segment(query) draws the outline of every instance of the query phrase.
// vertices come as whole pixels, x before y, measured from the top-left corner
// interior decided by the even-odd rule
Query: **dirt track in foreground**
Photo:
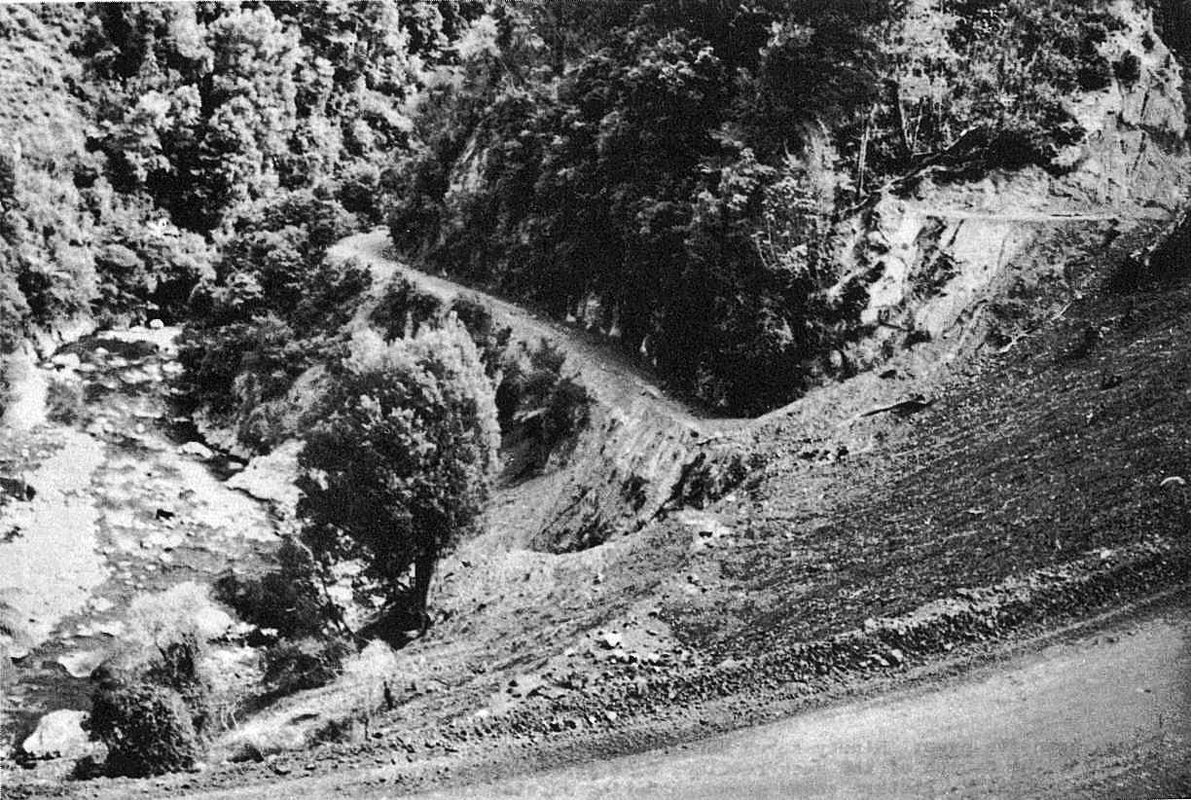
[[[911,689],[873,699],[854,701],[685,746],[496,781],[444,789],[425,796],[434,798],[549,797],[605,798],[832,797],[1071,797],[1187,797],[1191,785],[1191,606],[1186,595],[1170,605],[978,670],[943,685]],[[361,776],[348,771],[341,775],[202,795],[211,800],[339,796],[351,785],[351,796],[364,800],[399,796],[392,788],[367,788],[355,783]]]
[[[1185,604],[1139,621],[1121,624],[970,675],[946,687],[914,691],[801,715],[785,721],[713,738],[686,748],[598,762],[554,772],[435,793],[434,798],[524,797],[643,798],[938,796],[990,797],[1065,796],[1161,797],[1187,796],[1191,789],[1191,617]]]

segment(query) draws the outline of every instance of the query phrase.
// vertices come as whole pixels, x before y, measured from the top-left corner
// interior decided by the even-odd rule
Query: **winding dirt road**
[[[751,420],[710,419],[696,407],[664,394],[654,380],[606,340],[537,315],[525,309],[494,296],[415,269],[390,257],[388,232],[381,229],[345,238],[332,247],[329,256],[343,260],[354,258],[367,265],[373,274],[376,286],[381,286],[394,275],[404,275],[421,287],[446,300],[465,293],[477,296],[492,308],[497,321],[512,328],[517,338],[529,341],[544,337],[568,354],[568,367],[580,371],[588,388],[600,393],[609,404],[622,406],[634,399],[643,397],[676,420],[700,429],[719,430],[742,426]]]

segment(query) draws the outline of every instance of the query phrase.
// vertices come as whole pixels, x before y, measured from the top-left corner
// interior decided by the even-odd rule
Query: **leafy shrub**
[[[264,655],[265,673],[263,678],[269,696],[278,697],[323,686],[335,679],[341,672],[344,660],[356,651],[347,640],[336,637],[326,638],[304,637],[296,640],[279,642],[268,649]]]
[[[274,629],[282,638],[308,638],[321,634],[334,614],[317,580],[317,566],[308,550],[293,540],[287,538],[277,551],[278,568],[256,578],[243,578],[231,573],[223,576],[216,582],[216,589],[221,600],[233,608],[241,619],[259,627]]]
[[[181,695],[175,690],[146,682],[138,682],[127,685],[103,685],[93,695],[89,725],[92,737],[103,742],[108,748],[106,767],[111,774],[135,777],[144,777],[193,768],[201,755],[200,741],[192,722],[191,713]]]
[[[1113,73],[1117,80],[1127,87],[1131,87],[1137,84],[1141,77],[1141,62],[1139,57],[1131,51],[1123,55],[1118,61],[1113,64]]]
[[[584,386],[570,376],[562,376],[550,391],[542,418],[541,439],[545,447],[552,451],[561,443],[572,438],[587,426],[590,419],[591,398]]]
[[[498,326],[488,305],[476,295],[468,293],[459,294],[446,304],[435,294],[418,286],[403,276],[398,275],[391,279],[376,306],[369,316],[369,321],[381,331],[385,339],[410,338],[427,328],[440,327],[451,314],[461,323],[476,345],[488,376],[494,378],[500,369],[512,330],[506,326]]]
[[[465,293],[454,297],[449,309],[465,328],[475,344],[485,367],[486,374],[491,378],[495,378],[499,372],[511,337],[511,327],[497,325],[490,307],[475,294]]]
[[[176,640],[159,646],[159,657],[150,662],[143,671],[144,680],[178,693],[188,710],[195,732],[201,736],[206,730],[211,714],[211,692],[210,683],[200,669],[200,663],[204,653],[204,644],[194,633],[187,633]]]
[[[49,419],[55,422],[68,425],[73,424],[83,419],[87,414],[82,384],[76,380],[53,378],[49,383],[47,391],[47,415]]]
[[[12,390],[11,379],[9,375],[10,368],[8,359],[0,355],[0,419],[5,414],[11,401],[11,394]]]
[[[572,376],[564,374],[565,354],[545,339],[536,347],[523,347],[505,362],[495,400],[501,427],[507,441],[515,441],[528,445],[526,471],[543,472],[554,453],[586,427],[590,417],[591,398],[585,387]]]
[[[14,277],[6,272],[3,254],[0,252],[0,355],[10,354],[16,350],[23,338],[24,332],[23,328],[29,313],[28,305]]]
[[[403,276],[397,275],[390,280],[376,306],[369,315],[370,322],[380,330],[386,340],[412,338],[425,328],[441,322],[445,314],[446,306],[438,296],[417,286]]]

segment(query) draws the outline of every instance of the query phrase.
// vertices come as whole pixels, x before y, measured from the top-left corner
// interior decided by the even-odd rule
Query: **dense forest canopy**
[[[195,284],[236,270],[220,264],[228,243],[260,221],[289,192],[305,193],[358,217],[357,225],[382,219],[382,177],[394,153],[406,147],[411,124],[406,104],[435,63],[453,58],[450,43],[482,7],[475,2],[382,2],[274,3],[121,3],[9,6],[0,11],[0,36],[20,45],[7,53],[12,100],[6,111],[14,145],[0,156],[0,204],[5,209],[0,252],[0,308],[4,308],[4,345],[10,350],[22,334],[80,315],[182,318]]]
[[[882,188],[1033,165],[1056,173],[1070,166],[1060,155],[1084,136],[1068,98],[1137,79],[1137,55],[1108,59],[1103,43],[1122,27],[1108,3],[1067,0],[670,0],[382,1],[335,2],[137,3],[4,7],[0,35],[24,45],[5,54],[14,144],[0,156],[0,347],[11,351],[25,335],[76,317],[187,320],[197,401],[224,409],[263,403],[330,349],[327,340],[367,277],[328,273],[322,259],[332,236],[387,221],[395,242],[411,259],[600,327],[656,365],[672,385],[728,412],[755,412],[780,404],[831,370],[828,354],[854,334],[863,290],[844,281],[832,252],[832,226]],[[1186,0],[1154,0],[1155,22],[1177,52],[1187,53],[1190,10]],[[236,376],[264,371],[265,378],[236,396]],[[23,98],[43,116],[13,112]]]
[[[730,412],[757,412],[782,403],[819,375],[829,352],[852,333],[862,290],[844,283],[830,254],[832,223],[884,186],[932,171],[937,180],[1033,165],[1057,173],[1066,168],[1059,154],[1085,136],[1071,109],[1070,97],[1136,79],[1136,56],[1109,61],[1101,45],[1123,26],[1104,3],[1023,0],[727,2],[662,2],[528,3],[490,9],[493,45],[460,63],[452,81],[430,87],[421,101],[412,148],[401,163],[389,222],[395,243],[432,266],[540,304],[557,316],[575,314],[618,336],[627,350],[645,354],[675,386]],[[1159,11],[1177,28],[1182,6],[1169,4]]]

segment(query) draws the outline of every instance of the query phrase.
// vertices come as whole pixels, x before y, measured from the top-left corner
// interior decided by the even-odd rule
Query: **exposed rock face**
[[[846,357],[855,367],[870,367],[916,340],[948,340],[950,351],[979,345],[988,308],[1015,293],[1023,297],[1046,285],[1072,287],[1063,267],[1081,253],[1098,253],[1122,234],[1149,225],[1157,226],[1177,215],[1188,188],[1187,118],[1178,63],[1154,31],[1150,18],[1130,3],[1116,3],[1112,11],[1124,26],[1100,46],[1104,55],[1114,63],[1129,53],[1137,58],[1139,78],[1126,84],[1117,78],[1104,90],[1075,96],[1071,109],[1087,136],[1059,155],[1052,171],[1036,168],[991,174],[979,182],[937,186],[925,181],[913,199],[885,196],[853,222],[841,260],[849,268],[838,288],[860,281],[868,291],[868,302],[859,319],[866,333]],[[1062,257],[1047,257],[1052,248]]]
[[[179,447],[179,453],[186,455],[191,455],[201,460],[208,460],[214,457],[214,452],[201,443],[196,441],[192,441],[184,444]]]
[[[100,650],[86,650],[60,656],[57,660],[70,675],[75,678],[86,678],[106,659],[106,654]]]
[[[591,427],[580,435],[578,446],[564,469],[541,480],[536,490],[544,501],[536,506],[543,514],[531,545],[535,549],[556,552],[573,551],[600,544],[615,535],[634,532],[648,523],[671,498],[675,487],[681,483],[692,459],[698,458],[702,436],[697,426],[668,418],[645,403],[631,403],[626,406],[600,408],[592,416]]]

